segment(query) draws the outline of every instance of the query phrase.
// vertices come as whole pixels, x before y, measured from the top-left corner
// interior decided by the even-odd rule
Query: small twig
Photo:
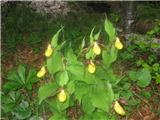
[[[137,111],[142,118],[143,118],[143,116],[139,110],[137,108]]]

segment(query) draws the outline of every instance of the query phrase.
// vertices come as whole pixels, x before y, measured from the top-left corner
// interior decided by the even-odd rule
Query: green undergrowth
[[[102,23],[103,17],[101,14],[92,12],[88,13],[85,11],[72,12],[72,11],[65,16],[59,15],[55,17],[52,15],[45,14],[43,15],[32,10],[30,7],[26,6],[26,3],[20,4],[4,4],[2,7],[2,49],[3,47],[6,52],[3,54],[10,52],[10,51],[14,51],[18,50],[16,48],[17,46],[22,44],[23,43],[27,43],[33,50],[37,52],[40,50],[40,46],[46,41],[46,42],[51,39],[53,33],[57,31],[59,27],[60,26],[64,26],[63,35],[63,40],[67,40],[72,42],[74,45],[75,49],[79,43],[79,40],[83,39],[84,35],[90,34],[87,32],[95,25],[100,28]]]

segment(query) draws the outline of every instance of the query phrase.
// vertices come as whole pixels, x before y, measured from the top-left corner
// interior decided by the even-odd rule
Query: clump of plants
[[[2,98],[1,99],[2,105],[1,110],[2,108],[2,114],[1,118],[4,119],[10,119],[14,120],[21,119],[34,118],[36,114],[36,110],[38,107],[38,105],[36,101],[37,100],[36,97],[33,97],[37,92],[33,85],[37,82],[38,82],[38,78],[36,76],[36,69],[32,68],[30,68],[26,65],[22,64],[20,64],[17,69],[14,69],[8,72],[6,79],[7,80],[3,86],[2,85],[3,90],[1,93]]]
[[[115,74],[112,68],[112,64],[116,61],[118,53],[123,47],[123,45],[121,41],[118,37],[115,29],[110,21],[106,19],[104,25],[105,31],[109,39],[105,39],[103,43],[99,41],[101,31],[95,33],[95,26],[91,32],[88,40],[83,39],[82,43],[77,51],[79,52],[74,52],[71,46],[64,47],[65,41],[61,43],[58,42],[60,34],[63,28],[63,27],[59,30],[57,32],[53,37],[46,50],[43,54],[46,56],[46,60],[38,72],[37,77],[46,83],[41,85],[38,92],[39,104],[47,103],[49,107],[53,114],[48,120],[63,120],[68,119],[67,112],[68,108],[72,106],[80,105],[82,112],[80,118],[81,120],[96,119],[94,120],[101,119],[105,120],[112,119],[116,119],[110,114],[113,113],[112,107],[115,111],[115,112],[122,116],[126,115],[125,111],[119,102],[119,93],[117,87],[121,77]]]

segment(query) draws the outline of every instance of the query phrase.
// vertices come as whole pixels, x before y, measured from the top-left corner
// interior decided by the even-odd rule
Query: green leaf
[[[104,28],[105,26],[105,30],[107,34],[109,37],[109,41],[113,41],[116,34],[115,28],[113,26],[111,22],[107,19],[105,21]]]
[[[58,87],[54,81],[53,83],[49,83],[45,85],[40,87],[38,93],[39,103],[40,105],[42,101],[50,96],[52,95],[50,94],[55,94]]]
[[[92,31],[91,29],[90,38],[90,44],[93,43],[94,39],[93,34],[95,27],[93,27]]]
[[[57,45],[57,41],[58,41],[59,34],[63,28],[62,26],[62,28],[58,30],[56,34],[52,37],[51,44],[53,48],[54,46],[54,49]]]
[[[47,60],[47,68],[50,74],[53,74],[61,70],[62,70],[62,66],[63,62],[62,64],[62,58],[60,53],[56,51],[55,50],[51,57],[50,56]]]
[[[151,80],[151,75],[149,70],[147,69],[142,69],[138,74],[138,81],[137,82],[138,86],[143,87],[145,87],[149,85]]]
[[[110,108],[114,98],[114,94],[112,90],[111,84],[107,83],[107,86],[104,86],[102,82],[101,84],[93,88],[91,95],[91,100],[93,105],[98,108],[107,112],[108,112]]]
[[[89,92],[90,88],[88,87],[90,86],[82,82],[77,82],[75,86],[76,90],[75,88],[75,95],[74,93],[76,100],[77,98],[80,104],[82,99],[82,98],[85,94]]]
[[[92,120],[92,114],[86,114],[79,119],[81,120]]]
[[[130,76],[131,80],[136,81],[138,76],[136,75],[138,75],[136,71],[130,71],[129,74],[129,78]]]
[[[95,84],[98,80],[98,78],[94,75],[96,74],[90,74],[87,70],[86,72],[83,79],[81,80],[88,84]]]
[[[92,113],[95,109],[96,108],[92,105],[90,96],[87,94],[88,95],[83,96],[82,101],[82,107],[84,112],[87,113]]]
[[[24,83],[25,85],[25,71],[26,71],[24,66],[23,65],[19,65],[17,72],[18,74],[20,79],[19,79],[23,85]]]
[[[93,116],[93,119],[91,120],[108,120],[105,112],[99,112],[95,111],[93,114],[92,118]]]
[[[150,92],[142,91],[142,93],[141,93],[146,99],[150,99],[151,95],[151,93]]]
[[[18,79],[20,79],[18,75],[17,76],[17,71],[13,70],[11,71],[9,71],[7,75],[7,80],[18,82],[21,84],[22,84],[20,80]]]
[[[77,63],[77,57],[74,53],[72,48],[69,48],[67,51],[66,55],[67,59],[67,64],[73,64]]]
[[[16,107],[14,111],[13,112],[13,113],[16,117],[18,119],[26,119],[31,116],[31,108],[30,110],[28,102],[24,101],[22,101],[18,107]]]
[[[104,50],[102,53],[102,59],[103,63],[107,68],[110,67],[111,64],[116,60],[117,56],[117,51],[114,46],[112,46],[111,51]]]
[[[12,82],[6,82],[3,87],[5,91],[9,91],[17,89],[21,87],[21,84],[20,83]]]
[[[99,37],[100,33],[100,30],[98,33],[94,35],[94,40],[97,41]]]
[[[37,71],[34,69],[30,69],[27,76],[26,83],[27,84],[34,83],[38,81],[37,76],[36,78]]]
[[[94,55],[93,48],[90,48],[86,55],[86,59],[90,59],[94,57]]]
[[[65,85],[66,85],[69,79],[67,71],[65,71],[67,70],[63,71],[58,74],[56,75],[58,75],[58,79],[59,85],[63,87]]]
[[[68,85],[67,83],[67,88],[68,94],[72,95],[74,93],[75,89],[75,85],[74,81],[69,81]]]
[[[70,79],[73,80],[82,80],[84,75],[84,68],[83,64],[79,63],[77,64],[73,64],[67,67],[68,72],[69,76]]]
[[[133,95],[132,91],[128,89],[129,90],[124,90],[120,93],[122,97],[126,99],[127,100],[129,100]]]
[[[16,104],[14,103],[9,103],[7,104],[6,102],[5,104],[1,106],[1,108],[4,114],[5,113],[12,112],[15,108]]]
[[[118,50],[116,49],[114,45],[112,45],[111,49],[110,53],[111,51],[110,55],[111,53],[111,59],[113,63],[117,58],[117,54]]]
[[[160,82],[160,74],[156,73],[155,80],[156,78],[156,83],[159,84]]]
[[[59,100],[54,98],[52,99],[46,100],[46,101],[49,105],[49,107],[55,115],[55,112],[62,112],[68,108],[70,104],[70,100],[68,96],[67,99],[65,102],[59,102]]]
[[[84,48],[85,44],[85,37],[84,37],[81,44],[80,49],[80,51]]]
[[[67,120],[65,116],[64,115],[57,112],[58,113],[55,113],[51,118],[50,116],[49,120]]]

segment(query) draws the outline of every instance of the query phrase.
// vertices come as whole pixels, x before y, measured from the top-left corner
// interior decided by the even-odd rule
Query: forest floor
[[[120,117],[121,120],[160,120],[160,104],[157,104],[158,101],[160,101],[160,94],[159,96],[160,90],[160,85],[156,84],[158,85],[155,84],[157,88],[158,91],[155,92],[150,99],[146,99],[141,96],[140,96],[137,94],[141,91],[138,87],[136,88],[132,88],[133,90],[133,92],[136,98],[140,99],[141,101],[140,105],[133,109],[132,113],[130,115],[123,118]],[[19,64],[17,63],[24,63],[33,66],[38,69],[41,65],[45,58],[44,56],[44,52],[36,53],[27,45],[25,44],[22,45],[17,47],[17,52],[13,54],[8,54],[2,61],[2,82],[4,82],[5,78],[4,74],[6,73],[13,68]],[[69,110],[69,116],[73,119],[71,120],[76,120],[77,117],[79,113],[76,113],[78,110],[74,108]],[[42,47],[40,48],[41,50],[39,51],[44,51],[45,46],[46,48],[47,43],[44,43]],[[152,90],[152,86],[148,86],[146,89],[146,91],[151,92]],[[123,66],[125,66],[124,64]]]

